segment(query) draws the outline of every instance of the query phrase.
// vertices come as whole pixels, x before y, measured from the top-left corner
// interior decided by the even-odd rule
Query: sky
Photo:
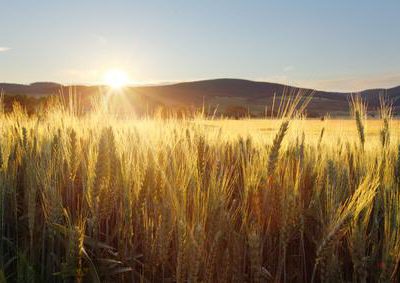
[[[375,1],[339,0],[265,1],[259,0],[171,0],[167,1],[103,0],[0,0],[0,82],[29,83],[40,81],[52,81],[67,84],[101,84],[103,75],[109,69],[121,69],[127,73],[132,84],[153,84],[215,78],[239,78],[283,83],[326,90],[355,91],[370,88],[400,86],[400,0]]]

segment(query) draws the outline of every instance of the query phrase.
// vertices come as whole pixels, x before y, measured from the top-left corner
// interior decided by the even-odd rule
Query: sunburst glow
[[[127,85],[129,80],[128,81],[128,77],[127,73],[121,70],[117,69],[111,69],[106,72],[104,76],[104,83],[110,87],[114,89],[119,89]]]

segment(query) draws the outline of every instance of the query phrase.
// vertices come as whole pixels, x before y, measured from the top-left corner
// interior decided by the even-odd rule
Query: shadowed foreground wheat
[[[234,138],[226,136],[223,131],[209,129],[193,120],[118,120],[98,112],[79,119],[71,112],[54,111],[40,117],[28,117],[16,106],[14,112],[0,117],[0,210],[1,216],[0,281],[21,282],[134,282],[286,282],[395,281],[399,279],[400,241],[400,147],[396,139],[390,139],[390,111],[383,112],[380,147],[367,147],[368,137],[364,135],[364,120],[360,109],[354,108],[359,138],[324,140],[324,128],[313,144],[305,133],[295,139],[286,135],[292,124],[290,119],[282,119],[274,136],[261,138],[256,135]]]

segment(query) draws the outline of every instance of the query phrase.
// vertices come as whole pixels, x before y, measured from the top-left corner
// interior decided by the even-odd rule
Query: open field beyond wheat
[[[0,279],[13,282],[292,282],[395,281],[399,280],[400,240],[400,183],[399,122],[378,120],[348,120],[117,120],[104,113],[95,113],[81,119],[62,110],[39,117],[28,117],[20,110],[0,117],[0,211],[1,215]]]
[[[324,130],[324,138],[321,142],[327,143],[341,141],[358,142],[358,135],[356,123],[353,119],[347,118],[344,119],[328,119],[324,120],[316,119],[292,120],[286,136],[290,136],[289,141],[291,138],[302,137],[303,131],[309,143],[317,142],[323,128]],[[197,122],[208,130],[223,131],[225,137],[234,138],[241,136],[245,137],[251,135],[253,138],[257,137],[267,142],[268,138],[273,138],[279,129],[282,120],[266,119],[249,119],[237,120],[227,119],[225,120],[217,119],[215,120],[201,120]],[[368,138],[365,143],[375,145],[380,144],[380,134],[383,124],[381,120],[377,119],[365,120],[365,133]],[[391,120],[391,136],[396,142],[400,135],[400,120]]]

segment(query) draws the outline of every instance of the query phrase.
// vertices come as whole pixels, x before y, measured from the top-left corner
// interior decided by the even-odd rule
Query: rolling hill
[[[164,85],[133,87],[126,88],[125,92],[127,96],[139,97],[144,101],[150,101],[162,104],[166,106],[191,107],[197,107],[205,105],[211,109],[217,108],[221,114],[230,107],[240,107],[245,108],[255,115],[263,115],[265,110],[270,111],[274,95],[278,104],[283,94],[287,95],[296,92],[300,90],[307,94],[312,94],[313,98],[306,111],[312,116],[320,116],[328,113],[333,116],[338,115],[346,115],[348,112],[348,100],[351,93],[337,92],[315,91],[308,89],[301,89],[294,87],[280,84],[237,79],[214,79],[212,80],[206,80]],[[40,97],[57,94],[60,90],[67,92],[68,86],[63,86],[58,83],[35,83],[28,85],[0,83],[0,87],[6,95],[24,95],[34,97]],[[360,92],[361,96],[367,101],[369,110],[376,110],[379,105],[379,95],[383,93],[392,100],[396,113],[400,106],[400,86],[388,89],[371,89]],[[98,92],[99,86],[74,86],[79,94],[85,95]]]

